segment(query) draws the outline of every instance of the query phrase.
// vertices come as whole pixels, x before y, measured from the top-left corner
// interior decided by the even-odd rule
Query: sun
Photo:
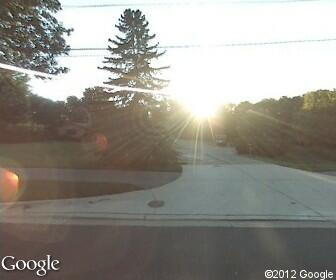
[[[210,118],[214,116],[217,110],[217,106],[211,102],[205,101],[201,99],[195,99],[193,100],[188,100],[187,102],[183,102],[185,107],[197,118],[199,119],[203,119]]]
[[[206,119],[214,117],[223,102],[223,98],[221,86],[215,81],[211,73],[199,71],[199,68],[206,68],[202,63],[200,67],[184,69],[175,69],[173,76],[171,78],[171,82],[168,90],[169,94],[181,104],[197,119]],[[189,66],[194,64],[191,61]]]
[[[208,89],[202,90],[186,90],[180,91],[176,91],[180,93],[174,96],[177,101],[185,108],[196,118],[201,120],[203,119],[207,119],[211,118],[215,116],[222,103],[221,102],[218,97],[212,93],[216,92]]]

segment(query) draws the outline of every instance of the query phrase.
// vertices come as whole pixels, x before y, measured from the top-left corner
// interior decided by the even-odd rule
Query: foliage
[[[327,90],[319,90],[317,91],[308,93],[304,95],[304,100],[303,109],[307,111],[313,111],[317,112],[322,110],[335,109],[336,105],[336,90],[331,91]]]
[[[109,103],[110,107],[106,107],[103,112],[96,111],[91,115],[92,123],[92,136],[105,138],[107,146],[98,152],[101,158],[101,165],[116,168],[137,169],[174,170],[178,167],[176,150],[175,152],[172,139],[166,133],[161,124],[157,122],[157,119],[150,116],[144,108],[138,107],[132,107],[116,108]]]
[[[83,91],[83,96],[81,100],[82,103],[90,114],[90,117],[94,124],[105,118],[109,115],[113,113],[115,107],[113,102],[109,102],[110,95],[101,87],[94,87],[90,88],[86,88],[84,92]]]
[[[55,136],[56,129],[60,126],[67,115],[65,104],[64,102],[57,102],[32,94],[29,89],[26,76],[20,75],[15,75],[4,71],[0,71],[0,124],[2,131],[0,141],[5,142],[13,142],[13,143],[48,139]]]
[[[308,93],[303,96],[297,96],[292,98],[282,97],[278,100],[272,99],[267,99],[257,103],[253,104],[246,102],[239,104],[231,114],[231,122],[226,125],[226,132],[231,142],[237,149],[240,153],[252,154],[270,157],[275,157],[286,154],[294,147],[316,147],[336,149],[336,96],[335,91],[321,90]]]
[[[66,112],[65,107],[65,103],[61,101],[56,102],[46,98],[40,96],[34,95],[28,95],[28,113],[29,115],[28,120],[34,123],[43,125],[47,127],[53,128],[59,126],[65,118]]]
[[[82,100],[75,96],[68,96],[67,99],[65,106],[66,110],[66,119],[72,122],[83,123],[88,123],[89,121],[89,113],[83,104]]]
[[[111,95],[110,91],[106,91],[101,88],[97,87],[85,90],[83,101],[90,110],[94,128],[97,134],[102,135],[107,139],[108,147],[102,155],[102,164],[123,168],[154,169],[177,167],[177,154],[173,147],[173,143],[166,132],[164,124],[167,111],[167,101],[163,98],[159,98],[150,93],[142,92],[135,93],[125,90],[120,90]],[[150,33],[145,15],[139,10],[125,9],[116,27],[120,33],[114,40],[110,39],[108,47],[110,54],[104,61],[105,67],[99,68],[108,71],[112,74],[106,84],[114,86],[137,88],[148,90],[159,90],[166,86],[168,81],[157,77],[165,67],[153,67],[154,60],[160,58],[165,52],[158,52],[158,43],[154,44],[152,42],[156,35]]]
[[[162,70],[169,67],[152,67],[152,61],[162,56],[164,52],[158,52],[158,43],[151,45],[151,41],[155,38],[155,34],[152,35],[149,33],[148,22],[140,10],[136,10],[126,9],[122,15],[116,27],[121,34],[116,36],[114,40],[110,39],[108,49],[111,55],[102,62],[107,65],[99,69],[108,70],[112,75],[106,84],[111,85],[118,86],[139,88],[153,90],[161,89],[167,85],[167,81],[156,77]],[[147,105],[155,103],[154,95],[147,93],[133,93],[125,90],[114,93],[114,102],[120,106],[126,106],[132,104],[140,104]]]
[[[101,87],[93,87],[91,88],[86,88],[84,92],[83,91],[83,96],[82,101],[86,104],[87,104],[106,103],[108,100],[109,102],[109,94]]]
[[[57,61],[55,56],[69,53],[69,47],[66,43],[64,37],[70,35],[72,30],[66,28],[55,18],[54,14],[61,10],[61,3],[57,0],[0,0],[0,63],[5,63],[35,70],[56,74],[66,72],[66,68],[57,66]]]
[[[26,112],[26,97],[29,92],[27,84],[27,78],[21,75],[15,75],[0,70],[0,122],[8,124],[15,124],[23,120],[24,120]]]
[[[14,75],[4,71],[0,71],[0,122],[2,133],[0,141],[5,142],[22,142],[57,138],[57,129],[67,120],[75,122],[88,122],[88,113],[81,100],[73,96],[68,97],[67,102],[59,101],[55,101],[30,93],[26,77],[22,75]]]

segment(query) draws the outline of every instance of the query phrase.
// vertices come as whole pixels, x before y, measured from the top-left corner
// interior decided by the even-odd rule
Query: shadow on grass
[[[25,182],[21,182],[21,189],[18,195],[17,201],[45,200],[50,200],[72,198],[79,198],[95,196],[99,196],[116,194],[140,190],[142,190],[141,187],[130,184],[123,183],[79,182],[60,181],[40,180],[30,180]]]
[[[50,168],[73,169],[99,169],[103,170],[116,169],[127,171],[148,171],[171,172],[181,172],[182,168],[180,162],[170,162],[165,164],[161,163],[157,163],[147,164],[141,161],[137,162],[132,160],[128,163],[123,162],[122,158],[111,163],[108,157],[103,159],[101,154],[95,152],[94,146],[88,143],[74,142],[69,142],[52,141],[48,142],[38,142],[11,144],[4,144],[0,143],[0,166],[4,168]],[[133,152],[130,157],[135,159],[135,153]]]

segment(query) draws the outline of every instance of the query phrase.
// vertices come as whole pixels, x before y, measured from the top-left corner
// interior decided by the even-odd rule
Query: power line
[[[211,44],[208,45],[198,44],[172,45],[158,46],[158,48],[165,49],[180,49],[203,48],[213,48],[236,47],[259,46],[277,45],[296,44],[317,43],[321,43],[334,42],[336,41],[336,37],[334,38],[309,39],[286,40],[273,41],[255,42],[241,42],[233,43]],[[98,47],[100,48],[80,47],[75,48],[71,48],[71,52],[79,52],[84,51],[88,52],[93,51],[106,51],[109,49]],[[83,55],[86,56],[102,56],[100,55]],[[75,56],[80,56],[79,54]]]
[[[191,2],[193,1],[170,2],[151,2],[145,3],[147,2],[131,3],[114,3],[98,4],[76,5],[63,5],[62,7],[66,9],[87,8],[100,8],[119,7],[142,6],[192,6],[209,5],[242,4],[283,4],[303,2],[319,2],[324,0],[269,0],[265,1],[261,0],[238,0],[236,1],[230,0],[222,1],[199,1]]]

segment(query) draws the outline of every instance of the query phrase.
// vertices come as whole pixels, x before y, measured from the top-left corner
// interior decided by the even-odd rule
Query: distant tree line
[[[221,115],[223,125],[223,129],[228,136],[229,140],[236,148],[239,153],[248,153],[257,155],[275,157],[281,155],[289,151],[293,147],[298,146],[310,148],[326,148],[336,150],[336,90],[319,90],[302,95],[304,96],[288,97],[282,97],[278,100],[272,99],[266,99],[254,104],[247,102],[243,102],[236,106],[223,108]]]
[[[84,114],[78,116],[77,111],[73,109],[80,104],[80,100],[76,97],[70,97],[65,101],[55,101],[36,95],[31,92],[27,83],[28,81],[25,76],[2,71],[0,71],[0,128],[2,132],[0,135],[0,141],[8,143],[32,141],[43,141],[53,139],[58,139],[57,130],[66,120],[71,120],[83,121]],[[75,99],[78,103],[71,103]]]

